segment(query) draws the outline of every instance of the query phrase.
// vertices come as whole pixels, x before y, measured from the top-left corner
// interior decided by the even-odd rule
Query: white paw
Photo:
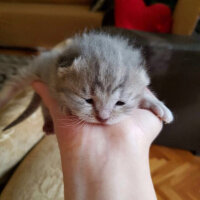
[[[166,123],[170,123],[172,122],[174,118],[172,112],[160,101],[155,101],[157,100],[153,101],[143,100],[143,101],[140,107],[146,109],[150,110],[162,120]]]

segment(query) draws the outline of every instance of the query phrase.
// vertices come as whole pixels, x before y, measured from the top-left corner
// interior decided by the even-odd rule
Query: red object
[[[172,21],[172,14],[170,9],[168,6],[161,3],[157,3],[150,6],[146,6],[146,4],[142,1],[144,0],[115,0],[115,23],[116,27],[146,31],[151,32],[169,33],[171,31]]]

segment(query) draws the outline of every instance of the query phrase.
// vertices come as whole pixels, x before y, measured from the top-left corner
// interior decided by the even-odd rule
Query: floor
[[[168,148],[160,146],[152,146],[150,153],[150,164],[152,177],[155,188],[157,194],[158,200],[200,200],[200,157],[194,156],[188,151],[181,150]]]

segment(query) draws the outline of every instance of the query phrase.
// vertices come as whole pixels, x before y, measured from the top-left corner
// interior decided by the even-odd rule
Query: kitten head
[[[123,118],[132,112],[133,108],[137,108],[140,98],[140,96],[145,88],[150,83],[144,67],[144,63],[139,49],[134,49],[133,47],[129,46],[127,41],[120,37],[112,37],[102,33],[88,33],[81,36],[76,36],[59,57],[57,61],[57,78],[56,91],[63,107],[73,115],[86,122],[112,124],[118,122]]]

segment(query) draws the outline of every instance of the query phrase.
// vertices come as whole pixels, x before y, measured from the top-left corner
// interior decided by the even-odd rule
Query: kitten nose
[[[106,109],[100,109],[102,110],[98,110],[96,113],[96,119],[99,121],[104,123],[105,122],[110,118],[110,111]]]
[[[110,111],[109,113],[107,110],[103,110],[96,113],[96,119],[101,122],[105,122],[109,119],[110,115]]]
[[[110,118],[103,118],[98,115],[97,114],[96,119],[101,122],[105,122]]]

